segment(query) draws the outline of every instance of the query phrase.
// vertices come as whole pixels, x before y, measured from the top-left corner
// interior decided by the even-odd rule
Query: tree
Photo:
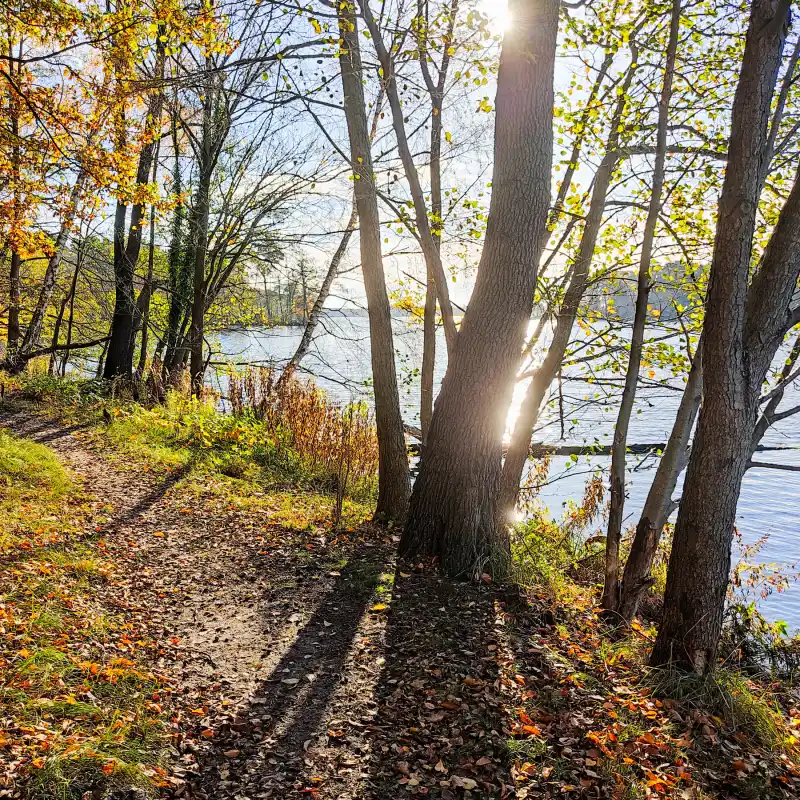
[[[474,577],[488,570],[500,575],[508,567],[508,540],[500,531],[496,514],[500,478],[502,433],[512,394],[515,373],[533,303],[538,266],[550,199],[554,59],[558,29],[559,3],[554,1],[516,0],[509,5],[516,24],[505,34],[499,69],[496,107],[493,186],[486,237],[475,285],[436,404],[400,548],[403,556],[436,555],[447,574]]]
[[[617,612],[623,621],[630,622],[636,613],[640,599],[649,586],[653,583],[650,573],[663,529],[669,516],[680,504],[672,497],[680,475],[687,466],[690,449],[690,437],[702,399],[702,346],[699,342],[691,359],[691,367],[671,433],[659,463],[640,516],[622,578]],[[770,169],[780,170],[785,148],[791,143],[795,122],[790,118],[778,144],[790,90],[795,82],[795,73],[800,57],[800,40],[798,40],[788,63],[772,116],[760,183],[763,190]],[[777,411],[784,392],[777,387],[764,408],[754,434],[751,449],[753,453],[770,425],[797,412],[797,408]],[[797,355],[794,347],[779,376],[779,384],[789,378]]]
[[[459,7],[459,0],[451,0],[444,10],[445,30],[441,38],[441,52],[440,63],[436,65],[430,53],[430,21],[428,17],[428,4],[418,0],[417,43],[421,70],[431,105],[430,164],[431,231],[436,249],[440,252],[443,222],[442,181],[441,154],[442,148],[444,95],[451,58],[455,50],[453,46],[454,33]],[[423,316],[423,348],[420,391],[420,408],[421,444],[425,446],[433,413],[434,375],[436,348],[436,323],[437,297],[435,280],[431,280],[430,275],[426,283],[425,302]],[[431,63],[435,69],[435,81],[431,71]]]
[[[108,380],[120,376],[131,377],[132,373],[137,320],[134,278],[143,236],[146,204],[142,189],[148,185],[160,135],[161,119],[165,97],[163,87],[166,58],[166,27],[161,23],[157,28],[153,81],[155,85],[148,98],[147,113],[139,156],[134,187],[119,186],[114,218],[114,252],[115,304],[103,376]],[[112,62],[119,98],[117,102],[121,106],[131,77],[127,73],[133,57],[128,44],[117,43],[112,50]],[[116,147],[120,161],[126,156],[125,152],[129,146],[123,110],[120,106],[115,110],[116,124]],[[125,230],[129,201],[132,197],[133,202],[126,239]]]
[[[438,245],[432,232],[428,210],[421,184],[406,133],[403,111],[397,85],[394,61],[383,40],[380,29],[367,0],[358,0],[364,20],[378,55],[383,83],[390,108],[393,126],[400,156],[412,198],[417,233],[424,257],[429,281],[435,288],[442,316],[448,351],[453,351],[456,335],[456,328],[445,274]]]
[[[339,54],[345,114],[350,143],[350,158],[359,226],[361,265],[367,299],[370,334],[371,358],[375,397],[375,410],[379,451],[379,483],[376,516],[391,519],[401,519],[405,516],[409,492],[409,474],[395,365],[391,315],[383,270],[378,205],[362,81],[363,77],[357,21],[353,6],[346,1],[338,5],[338,22],[341,41]]]
[[[729,577],[731,547],[736,510],[742,479],[748,464],[763,382],[784,335],[797,321],[790,307],[800,271],[800,181],[797,176],[748,291],[756,217],[767,148],[770,110],[785,40],[790,2],[753,1],[739,81],[733,103],[727,169],[721,195],[703,332],[703,362],[714,367],[703,370],[704,396],[677,519],[668,570],[663,619],[651,657],[652,665],[672,664],[702,673],[714,668]]]
[[[681,10],[680,0],[673,0],[669,37],[658,113],[656,151],[652,182],[652,189],[641,249],[637,281],[637,292],[630,350],[623,391],[614,432],[611,472],[611,496],[606,543],[605,579],[602,604],[605,609],[617,610],[619,602],[619,553],[624,505],[626,452],[628,430],[639,378],[647,319],[651,276],[650,265],[661,207],[667,149],[668,119],[677,50]]]
[[[570,340],[581,302],[589,282],[589,276],[601,228],[608,195],[616,169],[622,157],[620,141],[624,128],[623,119],[629,100],[629,89],[638,69],[638,47],[636,43],[636,27],[629,38],[630,62],[625,71],[610,121],[603,157],[595,175],[590,202],[574,263],[570,268],[569,281],[557,314],[553,338],[544,360],[536,371],[526,392],[505,458],[501,481],[501,507],[506,515],[514,508],[533,433],[543,399],[560,368]]]

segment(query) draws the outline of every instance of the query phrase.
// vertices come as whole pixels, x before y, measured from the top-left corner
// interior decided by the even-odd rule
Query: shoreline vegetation
[[[793,688],[800,650],[779,626],[766,624],[752,604],[730,598],[719,669],[705,677],[647,667],[667,564],[662,550],[654,567],[656,583],[631,629],[615,628],[598,609],[603,567],[602,527],[603,487],[596,479],[558,521],[534,511],[511,538],[516,583],[473,585],[438,577],[429,562],[395,562],[393,531],[368,522],[376,488],[377,448],[372,420],[365,407],[337,408],[312,386],[295,380],[278,386],[268,370],[232,376],[231,414],[174,388],[163,403],[138,401],[119,384],[27,374],[6,379],[0,414],[2,618],[2,724],[0,732],[0,791],[6,797],[59,798],[144,796],[224,798],[245,790],[246,761],[265,757],[263,797],[382,798],[430,794],[441,797],[685,797],[790,798],[800,791],[799,744],[800,714]],[[184,584],[186,568],[171,573],[170,559],[188,559],[201,585],[241,549],[260,560],[253,574],[237,566],[237,586],[275,627],[264,632],[254,618],[247,634],[231,622],[229,636],[268,649],[293,629],[324,582],[332,582],[322,633],[361,642],[330,677],[310,666],[296,678],[297,663],[312,664],[326,656],[313,646],[272,666],[264,680],[267,706],[252,705],[252,679],[225,677],[235,659],[211,629],[180,621],[181,609],[208,590]],[[167,482],[157,514],[134,502],[134,517],[120,521],[130,491],[117,488],[107,499],[86,478],[93,474],[135,485]],[[744,597],[778,586],[786,577],[742,563],[733,579]],[[312,715],[302,742],[270,731],[280,714],[307,713]],[[212,535],[213,557],[195,538],[224,517],[244,539],[235,545]],[[283,768],[269,767],[271,747],[287,761]],[[205,677],[185,678],[191,662]],[[451,650],[440,645],[454,636],[463,639]],[[247,676],[264,674],[240,663]],[[273,587],[262,597],[261,581]]]

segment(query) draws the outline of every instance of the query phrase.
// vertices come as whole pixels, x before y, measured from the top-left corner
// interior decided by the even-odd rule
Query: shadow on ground
[[[385,664],[375,692],[376,715],[368,730],[370,752],[369,771],[357,797],[372,800],[421,796],[445,798],[505,796],[505,738],[502,733],[504,718],[498,691],[502,627],[497,614],[497,592],[419,572],[404,572],[402,566],[397,572],[394,595],[386,632]]]
[[[375,590],[386,567],[385,552],[374,547],[354,549],[341,569],[322,572],[319,564],[296,563],[283,565],[285,575],[291,568],[308,584],[308,600],[315,608],[305,622],[300,624],[294,639],[266,677],[255,680],[245,702],[214,732],[213,743],[198,755],[196,773],[191,781],[192,797],[213,799],[238,796],[284,798],[300,793],[313,776],[308,774],[306,759],[308,750],[318,737],[337,739],[340,732],[326,729],[332,697],[351,677],[346,670],[346,663],[361,624],[375,601]],[[264,636],[279,641],[266,618]],[[287,614],[284,622],[290,625],[299,614]],[[329,581],[322,591],[314,585],[318,580]]]

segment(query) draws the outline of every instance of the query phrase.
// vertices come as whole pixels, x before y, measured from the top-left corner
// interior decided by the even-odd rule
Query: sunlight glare
[[[481,10],[489,17],[491,30],[495,33],[501,33],[510,28],[512,21],[511,13],[509,9],[507,0],[483,0],[481,4]]]

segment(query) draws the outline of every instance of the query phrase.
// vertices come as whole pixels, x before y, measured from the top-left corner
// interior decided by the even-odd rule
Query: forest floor
[[[33,625],[23,595],[55,602],[57,590],[0,590],[2,705],[0,709],[0,798],[137,798],[154,791],[164,797],[245,800],[265,798],[389,799],[426,795],[439,798],[637,797],[734,798],[798,797],[800,775],[789,751],[764,744],[765,733],[683,703],[656,699],[643,677],[642,655],[649,643],[645,633],[616,641],[601,629],[591,593],[573,597],[568,607],[553,607],[553,598],[443,580],[424,565],[397,564],[395,533],[367,522],[332,531],[327,504],[286,485],[243,494],[234,478],[185,467],[155,470],[104,442],[102,426],[88,422],[62,423],[14,405],[0,409],[0,423],[17,438],[49,447],[73,475],[81,510],[65,508],[83,548],[104,567],[84,576],[83,599],[62,600],[61,614],[77,616],[73,632]],[[139,736],[149,718],[160,732],[136,769],[103,737],[90,732],[104,712],[102,686],[117,682],[116,668],[141,676],[131,695],[127,737]],[[43,555],[45,543],[33,541],[2,560],[3,585],[53,572],[65,560]],[[77,754],[96,768],[70,768]],[[112,620],[101,632],[86,618]],[[104,720],[112,731],[123,724],[113,715]],[[40,686],[34,714],[29,696]],[[36,657],[45,648],[62,656]]]

